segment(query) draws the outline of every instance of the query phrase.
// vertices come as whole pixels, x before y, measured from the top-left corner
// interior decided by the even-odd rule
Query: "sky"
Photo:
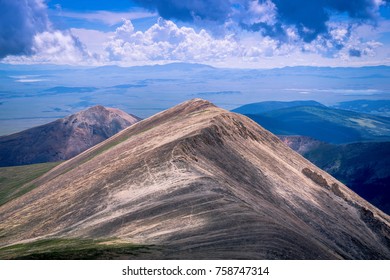
[[[114,1],[94,0],[0,0],[0,62],[12,64],[65,64],[85,66],[116,65],[125,66],[160,64],[176,62],[199,63],[220,67],[243,68],[268,68],[303,65],[316,66],[353,66],[390,65],[390,0],[207,0],[118,0]]]

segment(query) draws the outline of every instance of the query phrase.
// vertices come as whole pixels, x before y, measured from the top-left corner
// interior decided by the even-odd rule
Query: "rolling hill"
[[[253,103],[244,105],[232,110],[232,112],[243,114],[249,114],[254,115],[263,113],[276,110],[289,108],[294,107],[310,106],[319,107],[325,107],[324,105],[318,102],[314,101],[288,101],[284,102],[280,101],[265,101],[263,102]]]
[[[337,144],[354,142],[373,141],[390,141],[390,118],[325,107],[317,106],[299,106],[265,112],[261,114],[245,114],[249,117],[273,133],[280,135],[299,135],[308,136],[325,142]]]
[[[188,101],[134,124],[110,138],[52,169],[44,175],[30,182],[36,187],[29,192],[0,206],[0,258],[77,258],[81,257],[98,258],[263,259],[390,259],[390,217],[367,202],[338,181],[294,152],[275,136],[244,116],[223,110],[204,100],[196,99]]]
[[[334,108],[353,111],[358,112],[383,116],[388,117],[390,117],[390,100],[352,100],[354,101],[349,101],[341,102],[332,107],[334,107]]]
[[[139,121],[139,118],[116,109],[100,106],[96,106],[80,112],[44,125],[25,130],[14,134],[0,137],[0,166],[10,166],[31,164],[36,163],[55,162],[68,159],[78,154],[108,138],[125,128]]]

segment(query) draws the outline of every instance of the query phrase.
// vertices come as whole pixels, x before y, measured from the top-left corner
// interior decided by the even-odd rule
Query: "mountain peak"
[[[6,136],[0,137],[0,166],[5,166],[22,165],[35,163],[59,161],[68,159],[114,135],[115,134],[140,120],[140,118],[128,114],[118,109],[108,108],[98,105],[47,124],[29,129],[18,133]]]
[[[88,108],[84,110],[71,115],[64,118],[63,121],[68,124],[71,123],[71,124],[84,122],[85,123],[92,124],[105,123],[113,121],[115,119],[123,119],[124,121],[132,124],[140,120],[138,117],[128,114],[118,109],[114,108],[105,107],[101,105],[95,105],[95,106]]]
[[[194,110],[201,110],[205,109],[209,107],[218,108],[214,104],[207,100],[199,98],[196,98],[189,100],[182,103],[177,106],[184,106],[190,108]]]
[[[95,111],[93,110],[101,111],[106,109],[104,106],[100,105],[97,105],[90,107],[82,111]]]
[[[203,111],[226,111],[219,108],[210,102],[206,100],[198,98],[195,98],[190,100],[183,102],[177,105],[148,118],[143,121],[145,125],[148,123],[156,121],[159,122],[167,120],[172,120],[173,118],[182,117],[188,116],[194,113],[199,113]]]
[[[125,242],[158,245],[160,257],[167,258],[294,259],[389,259],[390,218],[362,199],[341,183],[291,150],[275,136],[244,116],[221,109],[202,99],[193,99],[153,116],[127,128],[114,136],[58,166],[34,182],[37,187],[32,191],[2,206],[0,213],[0,243],[9,245],[38,238],[89,238],[93,239],[120,238]]]

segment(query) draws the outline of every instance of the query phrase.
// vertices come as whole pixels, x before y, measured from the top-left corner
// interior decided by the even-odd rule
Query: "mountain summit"
[[[158,246],[155,255],[138,255],[139,258],[169,258],[212,259],[233,258],[266,259],[390,259],[390,218],[354,193],[341,183],[290,149],[275,136],[244,116],[223,110],[204,100],[193,99],[132,125],[114,136],[56,167],[32,183],[37,187],[25,195],[11,201],[0,207],[0,247],[40,240],[95,239],[117,238],[120,242],[127,243]],[[133,258],[138,256],[126,255],[121,257]]]
[[[135,123],[141,119],[114,108],[108,108],[98,105],[85,110],[47,124],[29,129],[23,131],[15,134],[0,137],[0,166],[9,166],[66,160],[78,154],[110,137],[125,128]]]

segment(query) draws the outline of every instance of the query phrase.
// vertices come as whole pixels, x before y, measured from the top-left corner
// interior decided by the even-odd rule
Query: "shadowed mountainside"
[[[0,211],[0,252],[4,252],[4,247],[21,242],[34,242],[53,239],[99,239],[116,238],[124,242],[146,245],[156,245],[159,249],[156,255],[121,256],[131,258],[153,258],[221,259],[225,258],[264,259],[390,259],[390,220],[388,216],[368,203],[335,179],[309,162],[286,146],[276,137],[246,117],[223,110],[202,99],[195,99],[184,103],[132,125],[114,136],[54,168],[46,174],[30,183],[37,186],[34,190],[1,206]]]
[[[101,106],[95,106],[88,109],[44,125],[36,127],[10,135],[0,137],[0,166],[10,166],[49,162],[54,162],[68,159],[78,154],[110,137],[125,128],[139,121],[139,118],[128,114],[120,110]]]
[[[347,185],[347,186],[367,200],[390,215],[390,142],[379,142],[355,143],[339,145],[335,145],[322,142],[303,136],[279,136],[289,147],[298,152],[316,165]]]

